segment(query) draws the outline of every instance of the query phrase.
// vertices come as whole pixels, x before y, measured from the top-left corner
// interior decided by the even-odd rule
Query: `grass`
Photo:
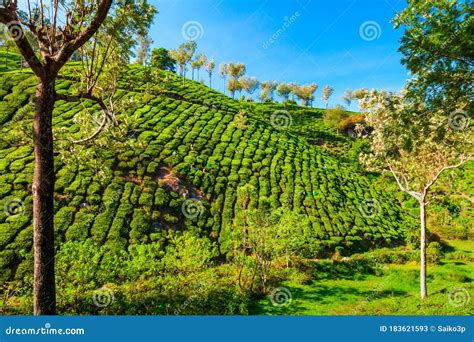
[[[283,282],[280,286],[285,287],[291,292],[292,301],[286,306],[274,306],[269,298],[264,298],[260,300],[254,309],[253,314],[275,315],[470,315],[474,314],[474,302],[471,298],[474,294],[474,269],[471,262],[453,259],[454,256],[474,257],[474,243],[470,241],[449,241],[449,245],[454,249],[436,265],[428,265],[428,297],[425,301],[421,301],[419,295],[419,267],[417,263],[411,262],[402,265],[394,264],[385,265],[377,275],[356,273],[349,279],[312,279],[307,285],[294,281]]]

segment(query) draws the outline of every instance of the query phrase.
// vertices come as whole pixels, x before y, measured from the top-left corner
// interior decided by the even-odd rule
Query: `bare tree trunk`
[[[51,315],[55,314],[56,297],[55,292],[54,253],[54,228],[53,224],[54,210],[54,185],[55,181],[53,147],[52,117],[55,101],[55,76],[47,76],[41,79],[36,92],[35,109],[33,124],[33,133],[35,164],[32,190],[33,194],[33,218],[34,240],[34,315]]]
[[[427,298],[426,274],[426,204],[423,198],[419,201],[420,205],[420,223],[421,227],[420,238],[420,293],[423,300]]]

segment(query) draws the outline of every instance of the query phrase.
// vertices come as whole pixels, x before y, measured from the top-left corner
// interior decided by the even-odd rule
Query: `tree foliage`
[[[334,91],[334,90],[331,86],[327,85],[323,88],[322,96],[322,100],[326,103],[326,107],[327,109],[328,105],[329,100],[332,95]]]
[[[187,65],[192,59],[196,51],[197,45],[195,41],[190,40],[183,43],[178,46],[178,48],[170,50],[169,53],[170,57],[176,62],[179,67],[180,71],[180,75],[185,78]]]
[[[155,67],[161,70],[165,70],[173,72],[177,72],[176,71],[175,61],[171,58],[168,50],[164,48],[156,48],[152,50],[151,63],[152,67]]]
[[[409,1],[409,6],[394,18],[395,27],[404,29],[400,50],[404,56],[402,60],[414,77],[408,84],[406,96],[422,98],[429,108],[437,110],[443,108],[446,116],[460,108],[468,113],[472,113],[474,50],[474,43],[472,38],[474,34],[474,26],[473,1],[443,0],[424,1],[420,0]]]

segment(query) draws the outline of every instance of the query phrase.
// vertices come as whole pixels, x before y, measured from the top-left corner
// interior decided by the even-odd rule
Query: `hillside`
[[[20,56],[16,51],[16,49],[11,48],[7,50],[4,46],[0,46],[0,72],[4,72],[18,69],[20,66],[20,61],[21,57]]]
[[[105,132],[97,141],[78,147],[72,154],[62,150],[61,139],[83,137],[85,124],[77,117],[90,122],[90,115],[98,110],[92,103],[75,104],[58,102],[54,117],[54,130],[57,144],[56,167],[56,209],[55,224],[58,245],[66,240],[81,241],[89,239],[121,251],[133,245],[163,240],[169,230],[194,230],[216,241],[222,254],[229,252],[229,242],[235,210],[237,189],[249,183],[253,188],[249,207],[259,207],[263,199],[268,198],[273,208],[286,207],[309,217],[307,240],[315,242],[310,257],[330,255],[338,245],[343,253],[396,243],[402,240],[407,223],[397,200],[380,185],[361,173],[356,166],[312,142],[318,135],[335,146],[344,146],[346,138],[335,135],[322,124],[321,110],[293,106],[285,109],[295,123],[293,130],[298,130],[299,116],[313,116],[321,126],[312,130],[312,140],[292,132],[292,128],[271,124],[270,117],[275,111],[284,110],[282,106],[251,103],[239,103],[203,85],[190,81],[184,83],[176,75],[157,71],[150,75],[149,69],[133,66],[123,75],[117,97],[130,103],[126,112],[119,115],[119,120],[127,122],[127,131],[116,141]],[[1,205],[15,201],[21,205],[22,215],[7,216],[5,212],[0,213],[0,236],[2,280],[25,276],[31,269],[31,184],[33,160],[29,129],[35,79],[28,71],[3,74],[0,91],[1,121],[3,130],[0,154],[1,189],[0,198]],[[57,84],[58,93],[71,86],[73,72],[68,70]],[[248,114],[248,126],[240,129],[235,124],[240,110]]]

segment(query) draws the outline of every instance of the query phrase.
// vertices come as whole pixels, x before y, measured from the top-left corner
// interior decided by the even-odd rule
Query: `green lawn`
[[[379,275],[366,275],[355,272],[352,276],[344,276],[338,279],[314,279],[308,284],[300,284],[290,281],[280,284],[291,292],[292,300],[288,305],[280,306],[274,306],[269,298],[263,298],[256,307],[254,314],[287,315],[470,315],[474,314],[474,286],[472,282],[474,278],[474,269],[472,261],[474,257],[474,243],[470,241],[448,241],[453,250],[448,252],[438,265],[428,265],[428,285],[429,297],[424,303],[419,300],[419,288],[418,265],[414,263],[409,263],[402,265],[389,264],[382,268]]]

